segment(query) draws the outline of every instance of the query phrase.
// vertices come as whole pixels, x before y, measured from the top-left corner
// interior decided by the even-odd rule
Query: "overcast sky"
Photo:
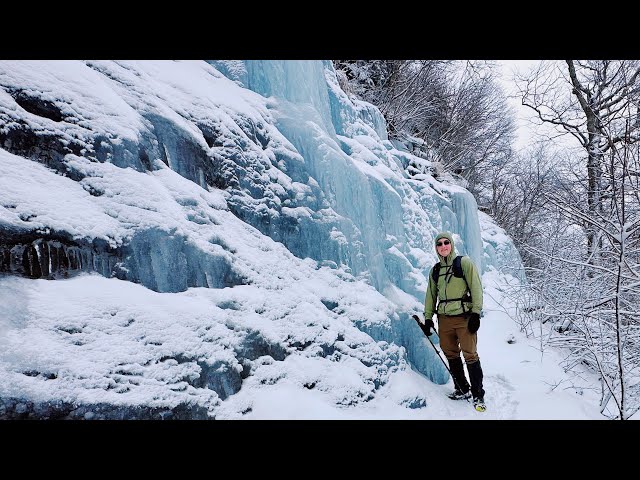
[[[532,126],[530,122],[534,116],[532,110],[522,105],[520,97],[517,97],[517,89],[513,80],[514,74],[521,73],[526,73],[539,63],[539,60],[501,60],[502,68],[502,77],[501,82],[506,92],[510,97],[509,102],[516,111],[518,128],[517,129],[517,136],[516,147],[519,149],[524,148],[531,140],[535,126]]]

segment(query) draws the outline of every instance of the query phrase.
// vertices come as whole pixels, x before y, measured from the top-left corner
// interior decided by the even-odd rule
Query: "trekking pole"
[[[430,339],[430,336],[425,334],[425,335],[432,346],[436,352],[438,357],[441,361],[449,373],[453,381],[455,388],[459,390],[462,390],[457,383],[455,378],[451,371],[442,358],[439,351],[437,349],[434,344]],[[421,323],[418,316],[414,314],[412,316],[416,322],[420,325]]]

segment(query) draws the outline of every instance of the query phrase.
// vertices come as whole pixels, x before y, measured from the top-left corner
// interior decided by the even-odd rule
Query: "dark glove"
[[[480,326],[480,315],[477,313],[473,312],[469,314],[468,325],[468,329],[471,334],[476,333]]]
[[[425,319],[425,321],[424,325],[420,323],[420,326],[423,332],[426,336],[431,336],[435,330],[435,326],[434,323],[432,319]]]
[[[434,322],[430,319],[426,319],[424,324],[420,322],[419,318],[417,315],[413,315],[413,317],[416,321],[425,335],[427,336],[431,336],[433,334],[432,329],[435,330]]]

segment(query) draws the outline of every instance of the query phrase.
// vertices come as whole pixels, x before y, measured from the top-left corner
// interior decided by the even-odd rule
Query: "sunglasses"
[[[437,242],[436,245],[438,247],[440,247],[444,245],[449,245],[450,243],[450,241],[449,240],[445,240],[442,242]]]

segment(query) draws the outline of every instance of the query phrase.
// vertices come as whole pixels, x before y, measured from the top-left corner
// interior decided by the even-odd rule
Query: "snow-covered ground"
[[[258,331],[276,347],[288,333],[296,332],[295,318],[312,326],[314,314],[312,303],[291,312],[291,305],[302,303],[301,293],[321,286],[301,277],[299,286],[266,295],[253,285],[221,289],[193,288],[181,293],[157,293],[138,285],[93,274],[55,281],[0,277],[0,366],[2,373],[0,397],[27,392],[33,400],[56,397],[69,401],[170,405],[186,399],[208,406],[217,419],[532,419],[603,419],[598,410],[596,392],[567,390],[566,375],[559,366],[561,355],[547,348],[542,356],[537,340],[525,338],[509,315],[509,301],[497,287],[502,278],[491,271],[484,275],[486,312],[481,322],[478,348],[485,376],[487,412],[478,414],[468,402],[449,400],[446,396],[453,384],[437,385],[407,366],[389,369],[387,382],[376,391],[366,387],[375,377],[365,359],[376,358],[376,343],[349,324],[347,317],[339,317],[312,327],[299,325],[299,333],[319,330],[328,340],[343,335],[352,355],[322,355],[304,350],[286,355],[261,356],[251,361],[255,373],[243,381],[241,390],[221,401],[211,390],[194,388],[182,379],[197,370],[196,363],[156,360],[183,352],[241,369],[231,352],[248,332]],[[423,336],[424,349],[433,348]],[[370,395],[369,401],[356,401],[364,395]],[[39,371],[39,376],[19,373]],[[276,319],[287,316],[287,323]]]

